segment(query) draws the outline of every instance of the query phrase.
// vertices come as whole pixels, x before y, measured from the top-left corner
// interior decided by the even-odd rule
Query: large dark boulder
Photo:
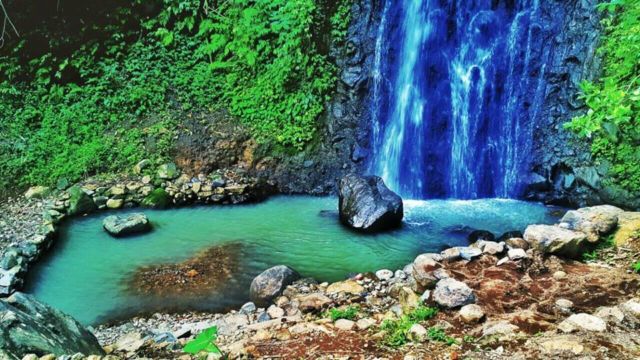
[[[300,279],[300,274],[286,265],[279,265],[266,270],[252,280],[250,291],[250,297],[253,302],[259,306],[265,306],[272,302],[276,297],[280,296],[287,286],[292,284],[296,280]]]
[[[95,210],[96,206],[91,197],[87,194],[78,186],[73,186],[68,190],[69,196],[69,206],[67,211],[69,215],[81,215],[89,213]]]
[[[21,293],[16,293],[8,298],[0,300],[0,359],[22,359],[25,354],[34,354],[41,356],[48,354],[54,354],[58,356],[80,353],[87,355],[104,355],[104,352],[94,335],[75,320],[69,316],[44,304],[37,301],[34,297]]]
[[[356,230],[369,232],[382,231],[398,227],[400,226],[403,218],[403,203],[401,197],[386,187],[382,179],[376,176],[369,176],[363,177],[355,175],[347,175],[340,180],[339,185],[339,207],[340,219],[342,223]]]
[[[134,213],[126,216],[120,216],[114,215],[106,217],[103,221],[103,227],[108,233],[114,236],[119,237],[142,233],[147,232],[151,230],[151,225],[146,215],[142,213]]]

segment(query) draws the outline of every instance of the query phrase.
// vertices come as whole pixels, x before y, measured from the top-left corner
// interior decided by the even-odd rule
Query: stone
[[[327,294],[337,294],[342,293],[354,295],[362,295],[365,291],[364,287],[359,284],[353,280],[345,280],[347,281],[338,282],[330,284],[327,288],[326,291]]]
[[[567,229],[581,232],[587,234],[587,240],[592,243],[598,242],[600,238],[610,233],[616,228],[618,221],[618,216],[624,211],[612,205],[602,205],[600,206],[588,207],[575,210],[571,210],[566,213],[560,221],[560,226]]]
[[[161,188],[159,188],[150,192],[143,200],[140,204],[144,207],[155,209],[163,209],[168,207],[171,203],[171,197],[167,191]]]
[[[508,336],[513,334],[519,330],[517,326],[512,324],[507,321],[500,321],[488,323],[483,326],[482,336],[486,337],[491,336]]]
[[[103,228],[110,234],[117,237],[125,236],[143,233],[150,231],[152,228],[148,218],[144,213],[133,213],[124,216],[114,215],[106,217],[103,221]]]
[[[370,328],[376,324],[377,323],[374,319],[368,318],[364,318],[359,320],[356,322],[356,325],[359,330],[366,330]]]
[[[607,326],[605,321],[598,317],[589,314],[583,313],[574,314],[559,324],[558,328],[563,332],[568,333],[580,330],[591,332],[603,332],[607,330]]]
[[[124,352],[128,352],[133,353],[137,351],[144,345],[145,341],[144,336],[139,332],[132,332],[124,335],[119,338],[118,339],[115,344],[115,350]]]
[[[239,329],[243,328],[249,324],[249,320],[247,316],[243,314],[228,314],[221,319],[214,322],[214,325],[217,326],[219,335],[228,336],[232,335]],[[198,333],[212,326],[206,326],[206,327],[199,329]]]
[[[567,277],[567,273],[563,271],[557,271],[553,273],[552,276],[555,280],[562,280],[566,278]]]
[[[0,301],[0,359],[21,359],[23,355],[31,353],[40,354],[54,354],[60,356],[66,354],[82,353],[86,355],[104,355],[104,351],[93,334],[86,329],[79,323],[69,316],[38,301],[34,297],[21,293],[16,293]]]
[[[540,346],[543,352],[547,354],[567,353],[571,353],[575,355],[578,355],[584,352],[584,346],[580,342],[579,338],[572,336],[559,336],[552,339],[541,342]]]
[[[269,318],[275,319],[279,318],[284,317],[285,313],[284,309],[274,305],[271,305],[267,310],[267,314],[271,317]]]
[[[133,167],[133,171],[134,173],[139,175],[142,174],[143,170],[147,168],[152,164],[150,160],[146,159],[144,159],[139,162]]]
[[[469,304],[462,307],[459,312],[460,318],[466,323],[470,324],[480,322],[484,318],[485,314],[483,310],[479,305],[473,304]]]
[[[375,274],[378,279],[382,281],[387,281],[393,278],[394,274],[391,270],[385,269],[381,269],[383,270],[377,270]]]
[[[409,330],[407,334],[407,336],[411,341],[416,342],[420,342],[424,341],[427,337],[428,332],[427,329],[423,326],[419,324],[413,324]]]
[[[625,315],[621,309],[617,307],[599,307],[594,314],[594,316],[598,317],[609,323],[613,323],[617,324],[621,323],[625,319]]]
[[[614,237],[614,241],[617,246],[625,246],[630,240],[635,238],[636,232],[640,231],[640,212],[625,212],[618,215],[618,227],[615,233]]]
[[[523,235],[521,231],[509,231],[504,233],[495,241],[499,243],[502,242],[508,243],[506,242],[510,239],[516,239],[520,238],[520,240],[523,236]]]
[[[116,198],[123,198],[121,197],[127,194],[127,188],[124,186],[119,184],[114,186],[113,186],[107,190],[107,195],[113,196]]]
[[[485,242],[482,251],[485,254],[493,255],[497,255],[503,253],[505,249],[505,244],[503,243],[491,242]]]
[[[408,312],[418,307],[421,303],[420,298],[413,290],[405,286],[400,288],[397,294],[397,298],[401,306],[402,306],[403,312]]]
[[[584,251],[588,243],[587,236],[583,233],[555,226],[547,225],[529,225],[525,231],[524,238],[530,245],[533,248],[548,254],[553,254],[576,258],[580,256]]]
[[[123,207],[124,203],[124,199],[108,199],[106,202],[106,207],[110,209],[119,209]]]
[[[316,293],[307,295],[298,298],[300,311],[307,313],[308,312],[319,312],[328,307],[332,302],[330,298],[320,293]]]
[[[464,283],[451,278],[439,280],[433,293],[433,300],[439,305],[446,308],[454,308],[463,306],[475,302],[475,296],[471,288],[470,288]]]
[[[436,270],[441,269],[442,265],[435,260],[434,261],[434,257],[430,256],[432,254],[424,254],[419,256],[414,260],[412,269],[413,269],[412,273],[414,278],[418,284],[424,287],[430,287],[434,285],[439,279],[436,275]]]
[[[69,205],[67,211],[68,215],[81,215],[89,213],[95,210],[96,206],[92,198],[88,195],[78,186],[73,186],[67,190],[69,194]]]
[[[556,300],[555,303],[556,307],[562,311],[563,312],[571,312],[574,306],[573,302],[567,299],[561,299],[563,298]]]
[[[473,259],[482,255],[482,250],[479,249],[475,247],[457,247],[460,252],[460,257],[464,259],[469,261]]]
[[[252,302],[246,302],[240,309],[240,313],[248,315],[251,314],[255,313],[257,309],[256,305]]]
[[[281,295],[285,288],[300,278],[300,274],[291,268],[284,265],[279,265],[266,270],[256,277],[253,280],[250,287],[250,299],[259,306],[265,306]]]
[[[399,227],[401,225],[403,217],[403,205],[402,198],[387,188],[381,178],[376,176],[361,177],[356,175],[347,175],[340,180],[339,185],[339,214],[341,222],[350,228],[361,231],[372,232],[383,231]]]
[[[32,186],[34,187],[30,187],[25,193],[24,196],[28,199],[42,199],[47,196],[50,192],[50,188],[49,188],[45,186]]]
[[[165,180],[172,180],[178,177],[179,176],[179,172],[176,165],[174,163],[170,162],[162,165],[158,168],[157,173],[158,178]]]
[[[455,247],[451,248],[449,248],[442,251],[440,254],[445,262],[451,262],[456,261],[461,258],[461,256],[459,248]]]
[[[635,317],[640,320],[640,303],[636,300],[630,300],[620,306],[621,310]]]
[[[529,243],[521,237],[517,237],[519,238],[510,238],[505,240],[505,244],[511,249],[519,249],[528,250],[530,247]]]
[[[334,324],[335,327],[340,330],[345,331],[349,331],[353,330],[355,326],[355,322],[350,320],[344,319],[338,319]]]
[[[37,360],[40,358],[37,355],[33,354],[29,354],[25,355],[22,359],[23,360]]]
[[[507,255],[510,260],[514,261],[528,258],[529,257],[524,249],[518,248],[514,248],[516,249],[511,249],[508,251],[508,255]]]

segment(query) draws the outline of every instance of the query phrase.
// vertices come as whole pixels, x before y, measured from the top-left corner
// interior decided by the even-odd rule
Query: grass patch
[[[385,320],[381,326],[381,329],[387,333],[382,342],[385,345],[396,348],[401,346],[409,342],[408,335],[409,331],[413,325],[432,318],[436,316],[438,312],[437,308],[421,306],[411,312],[403,316],[397,320]],[[440,337],[440,332],[430,329],[429,330],[428,336],[430,340],[437,341],[436,339]]]
[[[632,265],[632,270],[636,273],[640,274],[640,261],[636,262],[636,263]]]
[[[325,313],[325,316],[330,318],[334,322],[341,319],[351,320],[355,319],[359,311],[359,307],[355,306],[349,306],[348,308],[342,309],[335,308],[331,309]]]
[[[601,251],[608,249],[615,248],[615,240],[613,235],[611,235],[602,240],[597,243],[588,251],[582,254],[582,259],[584,262],[597,260],[601,258]]]

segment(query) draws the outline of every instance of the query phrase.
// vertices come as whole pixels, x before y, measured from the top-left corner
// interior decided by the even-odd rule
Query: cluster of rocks
[[[21,288],[24,276],[32,263],[52,245],[59,224],[67,217],[84,215],[100,210],[142,207],[153,208],[162,208],[195,204],[235,204],[259,200],[271,193],[272,185],[252,177],[240,171],[217,171],[209,175],[200,174],[196,176],[181,173],[174,163],[162,164],[153,171],[151,161],[143,160],[133,168],[134,176],[115,179],[92,178],[74,185],[62,180],[55,189],[41,186],[32,187],[25,194],[24,200],[20,204],[29,208],[34,203],[39,205],[33,207],[37,212],[30,212],[24,230],[7,241],[6,247],[0,249],[0,296],[6,296]],[[122,236],[137,232],[149,231],[151,225],[144,215],[133,214],[126,217],[108,217],[104,222],[105,229],[115,236]]]

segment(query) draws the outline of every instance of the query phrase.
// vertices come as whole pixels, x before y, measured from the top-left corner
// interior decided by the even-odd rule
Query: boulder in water
[[[250,291],[250,299],[259,306],[264,306],[268,304],[281,294],[287,286],[292,284],[296,280],[300,279],[300,275],[296,271],[289,267],[284,265],[279,265],[266,270],[252,280]]]
[[[104,351],[93,334],[71,317],[42,303],[38,302],[34,297],[21,293],[16,293],[11,296],[0,301],[0,359],[21,359],[26,354],[36,354],[42,356],[48,354],[62,355],[80,353],[87,355],[104,355]]]
[[[400,226],[403,218],[403,203],[401,197],[386,187],[382,179],[376,176],[369,176],[363,177],[355,175],[348,175],[340,180],[339,187],[339,210],[341,222],[350,227],[357,230],[371,232],[388,230]]]
[[[146,215],[142,213],[135,213],[125,216],[120,216],[114,215],[106,217],[103,221],[103,226],[106,231],[112,235],[118,237],[147,232],[151,230],[151,225]]]

